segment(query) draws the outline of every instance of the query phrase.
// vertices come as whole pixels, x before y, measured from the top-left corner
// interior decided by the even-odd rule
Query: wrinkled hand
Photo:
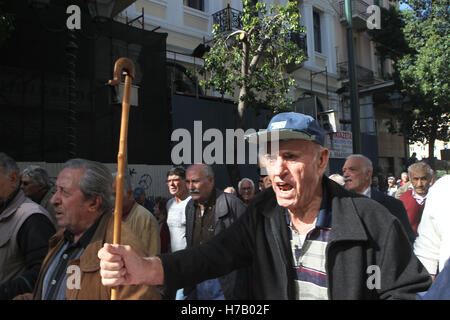
[[[122,285],[139,285],[143,284],[150,285],[159,285],[163,284],[163,271],[162,264],[159,258],[155,257],[148,258],[144,258],[138,255],[130,246],[122,245],[114,245],[105,243],[103,247],[99,250],[98,255],[100,261],[102,284],[110,287]]]

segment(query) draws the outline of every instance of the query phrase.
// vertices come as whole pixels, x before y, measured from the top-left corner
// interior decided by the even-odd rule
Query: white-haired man
[[[399,200],[403,202],[407,212],[409,220],[414,231],[417,234],[418,227],[420,223],[426,200],[433,176],[433,172],[430,166],[424,162],[417,162],[408,166],[408,176],[411,183],[412,187],[400,196]]]
[[[204,244],[177,253],[148,258],[139,258],[129,247],[107,244],[100,251],[102,281],[105,285],[112,286],[135,283],[160,284],[171,286],[190,285],[225,274],[239,268],[251,268],[251,298],[258,299],[415,299],[415,293],[426,290],[431,282],[430,276],[414,254],[401,224],[385,208],[375,201],[349,192],[323,175],[328,164],[329,152],[324,146],[324,134],[317,121],[311,117],[297,113],[290,112],[276,115],[270,122],[267,130],[255,133],[271,143],[263,157],[273,187],[260,192],[248,207],[246,213],[228,228]],[[373,277],[373,266],[378,267],[379,283],[373,284],[368,277]]]
[[[254,197],[255,195],[255,187],[254,183],[251,179],[247,178],[243,178],[243,179],[239,181],[238,186],[239,194],[241,197],[245,205],[248,205]]]
[[[398,218],[401,224],[402,224],[411,243],[413,243],[416,236],[410,224],[406,210],[402,202],[392,197],[386,195],[381,192],[374,189],[371,185],[373,168],[372,161],[364,155],[358,154],[354,154],[349,156],[348,156],[342,170],[345,181],[344,187],[349,190],[375,200],[388,209],[391,214]]]

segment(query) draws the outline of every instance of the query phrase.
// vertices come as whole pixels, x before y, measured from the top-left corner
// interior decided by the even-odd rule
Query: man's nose
[[[418,182],[418,186],[422,187],[425,186],[426,182],[426,180],[424,179],[419,179]]]
[[[55,204],[59,203],[59,191],[56,191],[53,195],[50,200],[50,203],[53,205],[57,205]]]
[[[280,156],[277,156],[276,160],[273,162],[272,166],[272,170],[274,174],[274,175],[281,176],[282,176],[286,168],[286,163],[284,159]]]

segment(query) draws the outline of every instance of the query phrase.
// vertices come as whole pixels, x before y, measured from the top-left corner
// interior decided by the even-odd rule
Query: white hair
[[[228,188],[227,186],[224,190],[224,192],[226,192],[230,193],[234,195],[236,195],[236,189],[235,191],[234,187],[230,186]],[[231,192],[229,192],[225,190],[229,190]]]
[[[78,186],[83,195],[85,200],[100,196],[102,201],[99,209],[103,212],[109,212],[113,208],[112,197],[112,183],[113,179],[111,173],[105,165],[99,162],[83,159],[72,159],[63,164],[63,169],[67,168],[78,169],[84,169],[85,171],[78,184]]]
[[[18,172],[19,174],[19,168],[16,163],[15,160],[8,155],[2,152],[0,154],[0,169],[3,173],[8,174],[14,171]]]
[[[42,186],[47,189],[52,187],[52,183],[48,175],[47,171],[43,168],[39,166],[33,165],[26,167],[23,171],[22,170],[21,176],[27,175],[31,180],[33,180],[36,185],[41,186]]]
[[[206,178],[210,178],[210,177],[214,178],[214,172],[211,166],[206,164],[201,163],[197,164],[193,164],[187,168],[186,172],[190,170],[193,166],[199,165],[203,168],[205,175]]]
[[[242,182],[247,181],[250,183],[253,189],[255,188],[254,183],[251,179],[247,178],[244,178],[240,180],[238,184],[238,189],[242,188],[241,187]]]
[[[353,155],[349,155],[346,159],[347,160],[351,159],[356,158],[363,160],[364,166],[363,165],[364,172],[370,171],[373,172],[373,165],[371,160],[367,157],[361,154],[351,154]]]
[[[331,175],[330,174],[329,179],[330,179],[334,181],[343,186],[344,184],[345,186],[345,181],[344,177],[339,174],[336,173]]]

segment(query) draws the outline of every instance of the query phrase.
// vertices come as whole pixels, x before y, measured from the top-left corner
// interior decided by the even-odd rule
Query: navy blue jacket
[[[428,291],[417,296],[417,300],[450,300],[450,259],[448,259],[444,267],[440,273],[436,277],[434,281]]]
[[[387,208],[391,214],[398,218],[404,229],[411,243],[414,243],[416,236],[414,231],[411,226],[406,210],[402,201],[378,191],[371,189],[371,198],[378,202]]]

